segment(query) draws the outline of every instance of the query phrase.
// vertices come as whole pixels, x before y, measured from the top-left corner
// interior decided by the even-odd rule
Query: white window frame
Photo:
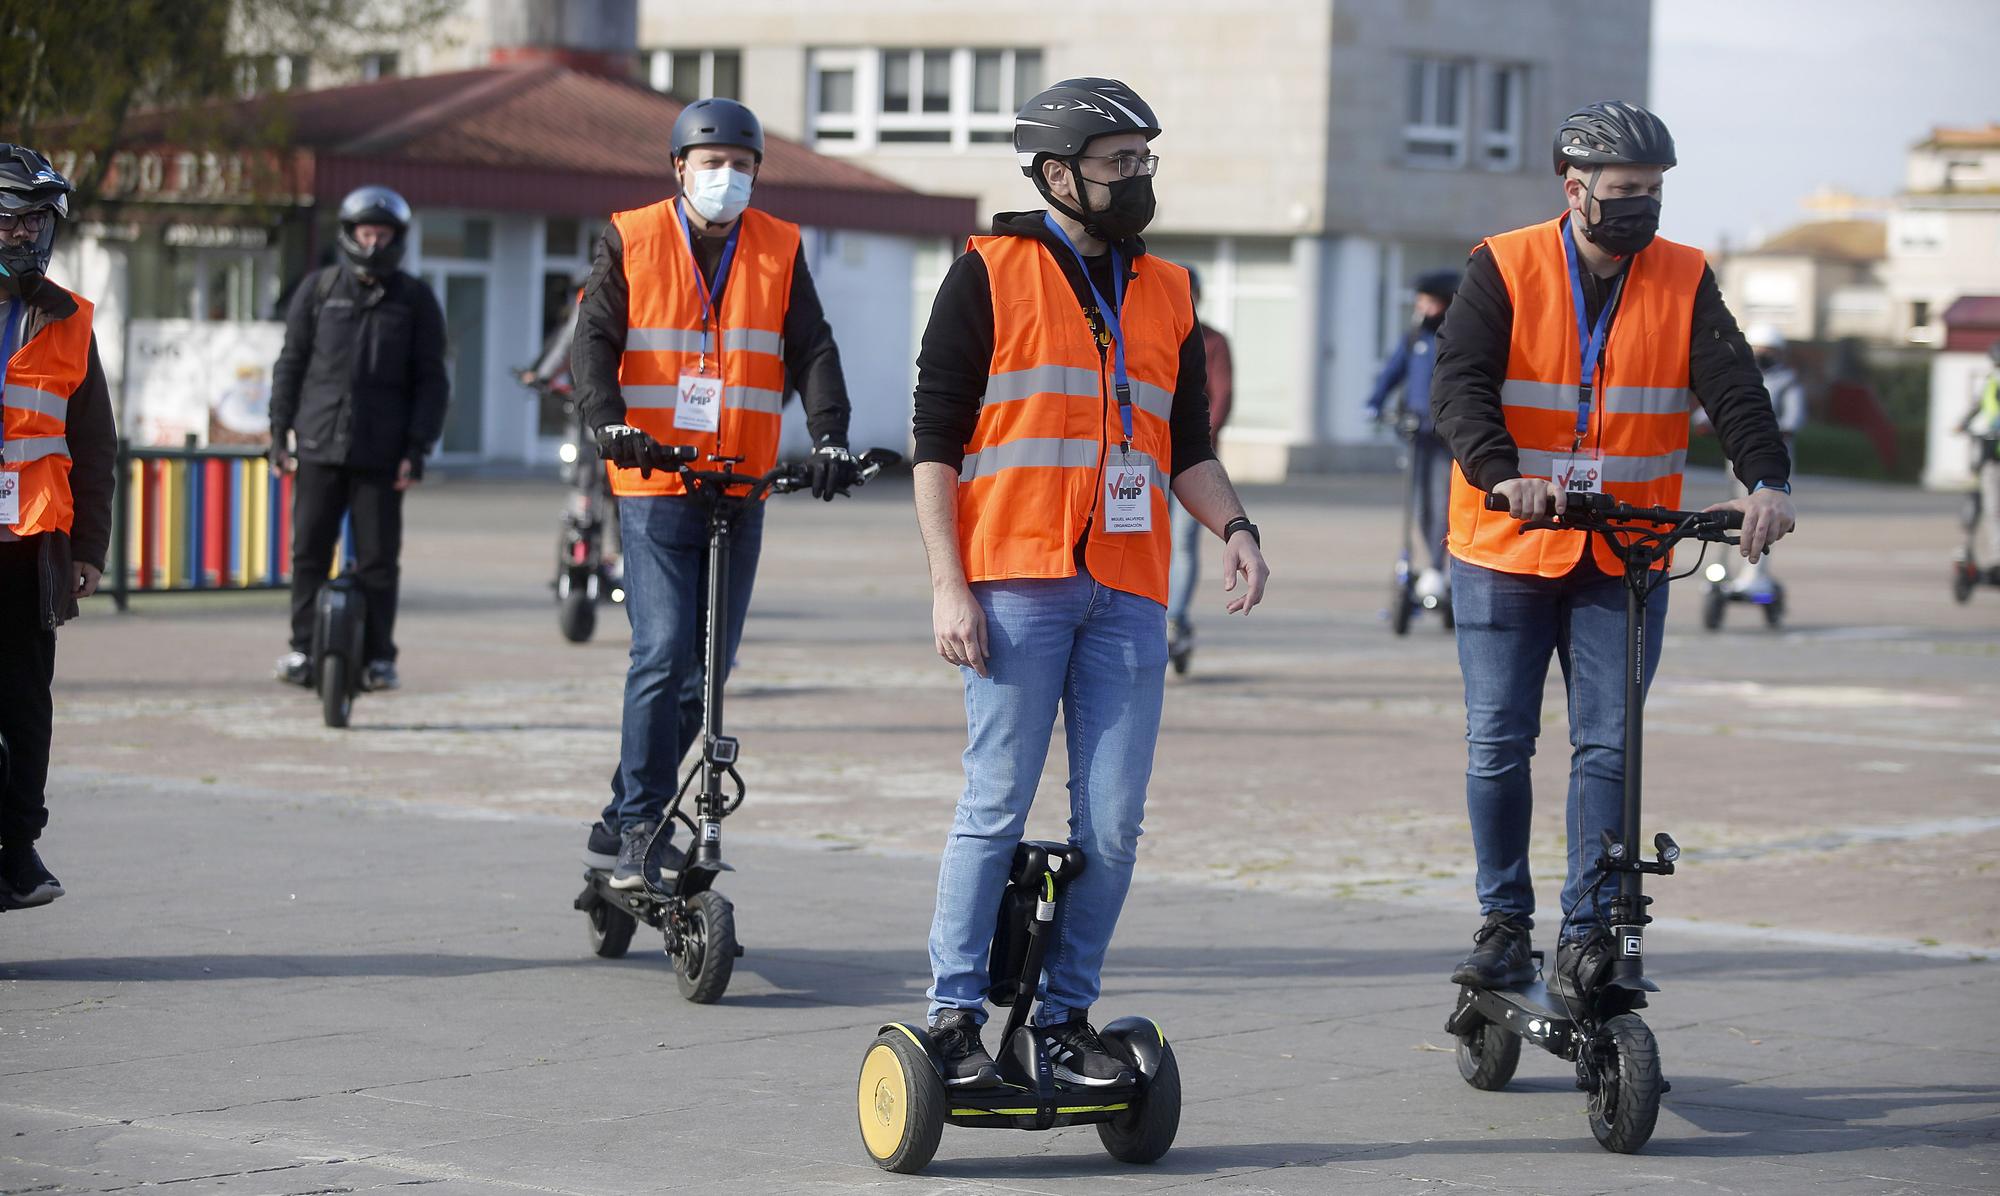
[[[1406,110],[1402,139],[1402,158],[1405,165],[1435,169],[1459,169],[1466,165],[1473,71],[1469,60],[1426,56],[1411,56],[1404,77],[1405,99],[1410,80],[1410,71],[1422,72],[1422,110],[1414,120]],[[1445,71],[1455,72],[1454,112],[1446,114],[1437,111],[1439,79]],[[1411,152],[1414,143],[1449,148],[1449,157],[1442,157]]]
[[[656,47],[646,51],[646,61],[648,85],[654,90],[663,94],[668,93],[673,85],[673,57],[677,54],[699,54],[699,73],[696,91],[697,97],[710,97],[715,95],[715,64],[718,54],[733,55],[737,58],[738,80],[738,92],[742,91],[742,52],[739,48],[727,47],[718,48],[708,47],[699,48],[681,46],[677,47]]]
[[[1490,64],[1481,73],[1481,108],[1477,140],[1479,167],[1490,172],[1518,172],[1522,167],[1526,104],[1525,98],[1530,76],[1528,65],[1517,63]],[[1496,81],[1504,77],[1510,79],[1504,129],[1496,130],[1491,126],[1494,113],[1493,95]]]
[[[1038,47],[900,46],[892,47],[814,47],[808,53],[807,106],[808,140],[818,152],[833,154],[865,154],[883,151],[960,154],[974,149],[1011,153],[1010,140],[974,141],[973,133],[1011,133],[1015,113],[1028,96],[1015,94],[1019,55],[1029,52],[1046,58],[1046,51]],[[882,88],[888,55],[912,54],[912,111],[885,111],[882,105]],[[975,55],[983,53],[1000,53],[1001,86],[998,112],[973,111]],[[856,109],[851,113],[827,113],[818,108],[823,73],[852,71]],[[948,58],[949,102],[945,112],[922,112],[923,69],[934,55]],[[944,132],[945,138],[929,141],[902,141],[884,135],[901,132]]]

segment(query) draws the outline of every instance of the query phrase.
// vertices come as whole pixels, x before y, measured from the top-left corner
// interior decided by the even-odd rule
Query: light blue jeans
[[[1153,601],[1104,586],[1082,572],[1074,578],[974,583],[972,591],[988,623],[988,678],[962,668],[970,739],[963,757],[966,784],[941,861],[937,905],[929,946],[934,978],[929,1009],[967,1008],[983,1023],[989,982],[988,956],[1004,885],[1043,771],[1059,706],[1063,717],[1070,773],[1070,841],[1083,848],[1085,867],[1067,886],[1042,976],[1040,1022],[1052,1024],[1089,1009],[1099,994],[1101,969],[1132,875],[1160,719],[1167,657],[1163,606]]]
[[[1198,582],[1200,548],[1207,529],[1175,498],[1170,504],[1172,548],[1167,615],[1168,624],[1187,622]]]

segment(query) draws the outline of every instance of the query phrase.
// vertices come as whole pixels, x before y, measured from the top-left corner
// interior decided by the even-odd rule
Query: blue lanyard
[[[1594,330],[1586,327],[1586,307],[1572,221],[1565,220],[1563,237],[1566,264],[1582,356],[1582,368],[1575,433],[1579,441],[1587,433],[1593,400],[1594,376],[1603,354],[1606,337],[1623,284],[1622,275],[1601,310]]]
[[[15,352],[21,313],[20,300],[9,298],[6,312],[4,333],[0,333],[0,407],[4,407],[4,392],[11,359]],[[5,425],[4,416],[0,416],[0,445],[5,443]]]
[[[693,235],[686,214],[684,200],[677,203],[675,209],[682,229],[693,272],[697,293],[701,303],[702,339],[701,355],[704,369],[710,350],[711,317],[723,294],[736,250],[741,227],[740,220],[731,230],[726,240],[724,251],[716,268],[713,285],[706,283],[693,248]]]
[[[1045,212],[1043,220],[1069,250],[1075,259],[1095,301],[1105,328],[1113,341],[1114,383],[1124,437],[1122,448],[1128,449],[1135,430],[1131,410],[1131,389],[1126,365],[1125,344],[1119,311],[1122,306],[1125,270],[1122,257],[1114,247],[1110,250],[1113,281],[1114,302],[1108,303],[1095,285],[1083,257],[1051,215]]]

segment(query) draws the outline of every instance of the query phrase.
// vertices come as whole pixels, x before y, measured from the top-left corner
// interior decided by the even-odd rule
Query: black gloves
[[[848,487],[861,480],[860,465],[845,446],[828,442],[815,448],[807,462],[811,493],[824,501],[831,501],[836,495],[845,494]]]
[[[601,427],[594,433],[601,457],[620,468],[638,468],[643,478],[649,478],[653,468],[672,470],[678,465],[667,446],[663,446],[644,430],[622,423]]]

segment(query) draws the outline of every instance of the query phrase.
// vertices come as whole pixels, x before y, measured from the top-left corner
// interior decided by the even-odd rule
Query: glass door
[[[438,296],[444,312],[447,337],[447,372],[451,382],[450,402],[439,450],[442,456],[476,458],[482,455],[486,372],[486,342],[488,281],[484,272],[463,272],[441,267],[424,270],[424,280]]]

